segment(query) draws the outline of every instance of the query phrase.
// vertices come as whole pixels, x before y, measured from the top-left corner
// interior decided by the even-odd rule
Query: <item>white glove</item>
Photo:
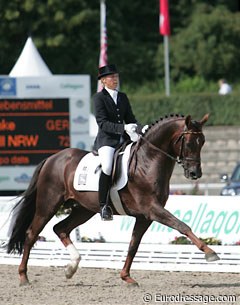
[[[134,132],[130,135],[129,135],[132,142],[135,142],[139,139],[140,135],[135,132]]]
[[[125,124],[124,126],[124,130],[130,135],[132,133],[136,132],[137,126],[137,124],[132,123],[130,124]]]
[[[149,126],[150,125],[145,125],[142,129],[142,133],[144,134],[148,128]]]
[[[131,140],[131,141],[136,142],[138,140],[139,136],[136,131],[137,127],[137,124],[133,124],[133,123],[131,124],[126,124],[124,125],[124,129],[127,133],[129,136]]]

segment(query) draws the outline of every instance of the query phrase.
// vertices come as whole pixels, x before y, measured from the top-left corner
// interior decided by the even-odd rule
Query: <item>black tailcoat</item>
[[[101,90],[103,91],[97,93],[93,96],[93,100],[94,112],[98,126],[98,133],[95,140],[94,145],[94,149],[97,150],[103,146],[110,146],[116,148],[120,141],[121,136],[123,136],[125,140],[130,138],[128,136],[124,131],[124,124],[137,123],[137,121],[132,111],[132,109],[126,94],[118,91],[117,103],[116,105],[114,101],[106,89]]]

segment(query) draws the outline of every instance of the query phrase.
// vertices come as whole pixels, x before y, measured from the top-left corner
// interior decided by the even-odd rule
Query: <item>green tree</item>
[[[1,19],[0,32],[1,37],[0,62],[0,74],[8,74],[18,58],[28,36],[31,35],[35,44],[49,67],[54,74],[90,74],[92,81],[92,90],[95,91],[97,81],[96,76],[99,57],[100,7],[100,0],[41,0],[0,0],[0,15]],[[201,77],[205,80],[215,80],[223,76],[236,82],[239,78],[238,74],[239,66],[237,59],[239,45],[239,4],[234,0],[227,1],[223,0],[183,0],[181,1],[169,1],[171,24],[170,50],[171,76],[174,81],[187,77],[197,77],[202,85]],[[138,0],[134,1],[124,0],[119,1],[111,0],[106,0],[107,8],[108,51],[109,62],[117,63],[122,73],[122,82],[137,90],[147,84],[149,88],[156,88],[164,76],[163,39],[158,30],[159,10],[159,0],[151,0],[146,7],[146,0]]]
[[[154,81],[156,78],[156,68],[153,59],[156,53],[160,39],[158,32],[158,1],[152,1],[152,5],[146,6],[146,2],[141,0],[129,2],[128,0],[122,0],[116,5],[116,1],[107,1],[108,5],[108,21],[109,43],[109,57],[110,61],[118,63],[123,75],[123,82],[131,85],[132,86],[140,86],[147,80]]]
[[[207,80],[215,80],[224,77],[232,81],[236,80],[237,71],[239,71],[240,65],[238,59],[237,61],[240,43],[238,38],[240,34],[240,13],[232,13],[224,7],[209,8],[201,4],[196,7],[192,15],[192,22],[184,29],[183,29],[171,39],[171,75],[173,79],[178,80],[186,76],[190,77],[199,76]],[[164,62],[160,59],[157,65],[162,66]],[[161,47],[159,53],[163,52]]]
[[[1,69],[4,73],[8,73],[17,59],[28,36],[32,35],[34,42],[48,65],[54,74],[75,73],[87,73],[92,72],[93,63],[97,64],[96,58],[99,46],[99,2],[96,0],[89,1],[85,0],[78,1],[72,0],[47,0],[43,1],[31,0],[16,0],[10,1],[1,0],[1,4],[2,8],[0,12],[1,20],[0,33],[3,46],[0,51]]]

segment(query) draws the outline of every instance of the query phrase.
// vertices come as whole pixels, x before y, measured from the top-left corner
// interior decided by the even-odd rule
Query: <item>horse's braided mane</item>
[[[144,136],[150,129],[158,124],[160,124],[160,125],[164,123],[166,122],[164,121],[169,121],[171,119],[181,119],[185,117],[183,114],[170,114],[168,115],[163,116],[165,117],[160,117],[159,119],[154,122],[150,124],[149,125],[145,133],[144,132]]]

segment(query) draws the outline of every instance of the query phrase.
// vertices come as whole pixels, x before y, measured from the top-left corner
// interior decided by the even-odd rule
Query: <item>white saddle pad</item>
[[[73,187],[78,191],[98,191],[99,185],[99,179],[101,171],[100,165],[100,161],[99,156],[95,156],[91,152],[84,156],[78,165],[74,176]],[[115,208],[118,212],[118,213],[122,215],[126,215],[121,202],[118,192],[121,189],[125,186],[128,180],[128,162],[130,154],[130,150],[133,143],[127,145],[124,152],[122,153],[123,155],[121,163],[121,173],[119,177],[115,183],[111,188],[110,193],[111,199]]]

